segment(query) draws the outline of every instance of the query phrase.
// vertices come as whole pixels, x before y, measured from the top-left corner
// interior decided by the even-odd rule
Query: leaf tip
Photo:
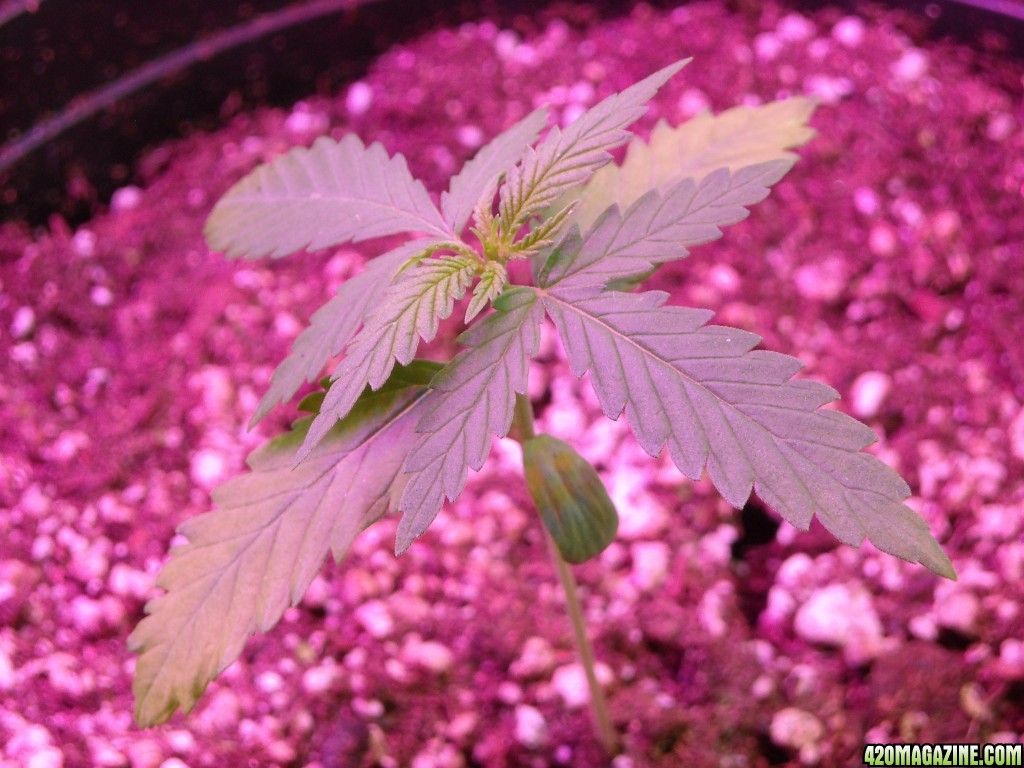
[[[268,392],[261,401],[247,424],[247,431],[252,431],[265,417],[273,408],[275,404],[270,398],[270,393]]]
[[[687,57],[676,62],[667,68],[672,69],[672,75],[677,73],[694,61],[692,55],[691,57]]]
[[[154,711],[153,707],[149,706],[146,698],[147,694],[137,695],[133,713],[134,720],[138,727],[144,729],[150,728],[166,722],[171,718],[178,707],[178,702],[174,700],[168,703],[162,710]]]
[[[321,420],[319,414],[311,424],[304,440],[297,450],[292,463],[292,469],[294,469],[307,459],[326,432],[319,424]]]
[[[642,89],[648,88],[653,85],[655,89],[659,88],[670,79],[685,67],[693,60],[691,56],[677,61],[664,67],[653,73],[632,87]]]
[[[396,557],[404,554],[409,549],[416,537],[412,531],[408,530],[402,531],[401,526],[396,537],[395,552]]]
[[[937,575],[955,582],[958,581],[958,577],[950,559],[933,538],[932,543],[934,546],[929,548],[921,559],[921,563],[930,570]]]

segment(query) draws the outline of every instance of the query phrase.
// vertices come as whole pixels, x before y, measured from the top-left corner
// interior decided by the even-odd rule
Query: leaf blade
[[[507,269],[498,261],[490,261],[484,266],[479,280],[473,291],[472,298],[467,308],[464,319],[465,324],[470,323],[485,307],[502,293],[508,283]]]
[[[398,267],[409,258],[438,241],[422,238],[402,245],[370,261],[362,272],[341,284],[335,295],[312,315],[309,326],[296,337],[289,354],[275,370],[271,377],[270,385],[260,402],[249,424],[251,429],[278,404],[289,400],[304,382],[317,380],[329,360],[342,352],[355,335],[369,309],[382,299],[388,285]]]
[[[156,584],[168,591],[146,604],[146,615],[128,639],[130,649],[139,654],[133,688],[136,698],[135,718],[140,725],[152,725],[168,719],[178,707],[188,712],[211,680],[237,658],[250,634],[273,627],[289,604],[296,605],[330,549],[340,561],[356,534],[387,511],[407,446],[411,445],[426,382],[437,367],[417,365],[403,371],[418,386],[396,386],[367,395],[349,419],[339,425],[302,468],[292,472],[293,456],[309,420],[302,421],[296,430],[267,444],[249,456],[251,472],[214,490],[217,509],[186,521],[179,529],[190,542],[174,549]],[[363,471],[368,464],[375,468],[372,477]]]
[[[840,541],[857,546],[866,535],[878,548],[912,562],[919,562],[941,575],[952,576],[952,566],[918,515],[902,503],[910,491],[900,477],[876,458],[859,451],[876,439],[870,429],[841,413],[818,409],[838,396],[831,388],[814,382],[789,379],[802,365],[792,357],[752,349],[761,341],[755,334],[707,324],[709,311],[662,306],[668,295],[655,292],[641,294],[561,292],[559,286],[541,295],[544,306],[558,328],[575,375],[591,372],[591,382],[606,415],[614,420],[624,412],[639,443],[648,454],[656,457],[666,445],[676,466],[691,479],[698,479],[706,466],[713,483],[733,506],[742,507],[752,490],[794,525],[805,530],[814,514]]]
[[[408,481],[398,507],[403,513],[398,530],[395,554],[402,554],[435,518],[445,498],[454,501],[465,487],[469,469],[479,470],[489,453],[493,434],[503,438],[511,428],[516,394],[525,394],[530,360],[537,354],[543,311],[532,288],[519,286],[508,290],[494,302],[495,312],[460,336],[458,340],[470,348],[459,353],[431,382],[432,391],[423,404],[426,411],[417,426],[419,437],[407,456],[404,467]]]
[[[499,211],[504,232],[514,232],[533,215],[540,212],[561,193],[585,181],[599,168],[612,160],[609,151],[627,141],[630,134],[624,129],[646,111],[645,103],[650,100],[661,86],[688,63],[688,59],[664,68],[622,91],[607,98],[581,116],[563,131],[556,125],[535,149],[528,150],[523,160],[510,171],[499,195]]]
[[[460,232],[466,225],[483,189],[514,165],[522,156],[526,147],[532,144],[546,124],[548,113],[547,107],[541,107],[493,139],[465,164],[461,170],[451,179],[448,191],[441,194],[441,212],[453,232]]]
[[[795,97],[754,107],[738,106],[716,115],[706,111],[674,128],[661,121],[655,126],[648,141],[635,137],[631,140],[622,164],[605,166],[597,171],[580,193],[574,220],[585,232],[609,206],[616,205],[625,210],[651,189],[665,190],[687,177],[698,182],[711,172],[724,167],[734,172],[741,168],[775,160],[795,161],[797,157],[791,150],[808,142],[816,134],[807,124],[817,104],[813,99]]]
[[[570,237],[555,250],[538,274],[543,286],[552,286],[562,281],[575,286],[591,286],[602,288],[613,280],[630,281],[647,274],[658,265],[687,256],[689,247],[716,239],[722,235],[722,227],[741,221],[748,215],[747,208],[764,199],[772,186],[782,178],[792,165],[790,160],[777,160],[741,168],[733,173],[723,167],[705,176],[699,183],[687,177],[663,194],[651,189],[622,214],[616,205],[605,211],[584,238]]]
[[[412,177],[401,154],[390,157],[379,143],[365,147],[359,138],[349,133],[339,142],[321,136],[310,148],[298,147],[257,168],[232,187],[214,206],[203,231],[212,250],[224,251],[229,257],[280,257],[305,249],[311,250],[405,232],[420,232],[448,240],[455,236],[431,200],[423,184]]]
[[[460,256],[448,256],[423,262],[401,274],[388,288],[379,306],[366,317],[365,324],[350,344],[345,356],[332,375],[333,382],[297,456],[297,461],[303,461],[315,446],[330,430],[338,419],[344,418],[367,385],[373,388],[379,388],[390,376],[396,362],[406,364],[414,358],[420,339],[430,342],[436,334],[439,320],[449,318],[456,299],[461,299],[481,264],[478,260]]]

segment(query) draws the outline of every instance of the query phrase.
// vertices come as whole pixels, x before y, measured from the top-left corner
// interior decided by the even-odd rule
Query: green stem
[[[549,550],[554,561],[566,598],[566,604],[573,630],[576,650],[585,672],[590,694],[591,711],[598,739],[609,755],[619,754],[618,738],[612,723],[603,689],[597,679],[595,668],[595,656],[586,629],[585,619],[574,576],[568,564],[561,555],[547,528],[542,525]],[[532,406],[527,396],[517,394],[513,426],[521,442],[535,437]]]
[[[519,436],[518,439],[521,443],[536,436],[534,426],[532,405],[526,395],[517,394],[515,403],[513,423],[513,429],[517,431]]]

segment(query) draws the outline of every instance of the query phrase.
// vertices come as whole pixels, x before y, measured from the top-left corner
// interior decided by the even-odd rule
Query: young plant
[[[955,579],[951,564],[916,513],[902,503],[910,491],[898,474],[862,450],[877,439],[868,427],[824,405],[839,397],[828,385],[792,377],[803,366],[792,357],[757,349],[758,335],[709,323],[712,311],[666,305],[667,293],[632,291],[662,264],[686,257],[688,247],[720,237],[722,226],[739,222],[795,162],[791,149],[809,140],[812,103],[802,98],[696,118],[677,129],[659,123],[648,143],[633,138],[622,165],[611,164],[609,151],[625,143],[645,104],[687,62],[679,62],[604,100],[565,129],[553,127],[537,142],[548,115],[540,108],[488,144],[452,179],[437,208],[402,158],[350,135],[338,142],[325,138],[281,156],[242,179],[216,205],[205,228],[210,247],[232,256],[271,257],[404,233],[417,237],[376,258],[318,311],[274,376],[252,423],[319,376],[332,356],[345,354],[321,392],[298,404],[308,415],[248,458],[251,472],[213,491],[216,510],[189,520],[179,529],[189,542],[174,549],[156,584],[167,592],[152,601],[128,642],[138,656],[134,686],[137,722],[149,726],[192,708],[208,683],[237,658],[250,634],[271,629],[288,606],[297,604],[328,554],[340,560],[357,534],[387,512],[401,513],[395,553],[401,554],[429,527],[445,500],[457,500],[471,470],[481,469],[494,437],[512,435],[522,443],[527,485],[543,521],[565,589],[603,743],[612,750],[615,742],[598,685],[568,562],[580,562],[598,555],[615,535],[617,514],[595,470],[566,443],[534,432],[526,378],[546,318],[555,324],[576,377],[587,372],[606,417],[625,415],[636,438],[651,457],[667,449],[678,470],[694,480],[707,475],[731,505],[742,508],[752,491],[795,526],[806,530],[814,514],[839,540],[857,546],[866,537],[882,550]],[[430,341],[468,291],[462,349],[447,365],[415,359],[420,340]],[[532,283],[513,283],[508,265],[529,259]]]

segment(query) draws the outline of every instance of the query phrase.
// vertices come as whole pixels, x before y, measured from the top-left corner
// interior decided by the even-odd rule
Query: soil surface
[[[574,4],[503,29],[485,22],[433,32],[389,52],[339,96],[236,117],[221,130],[161,147],[142,161],[143,186],[119,189],[105,213],[74,231],[57,219],[38,233],[8,223],[0,236],[0,766],[33,768],[233,766],[595,766],[608,764],[593,737],[558,581],[520,477],[518,447],[503,440],[460,498],[401,559],[392,554],[395,520],[388,518],[361,535],[343,564],[328,564],[304,598],[269,634],[256,636],[189,715],[144,732],[131,723],[133,658],[124,641],[139,618],[179,522],[209,509],[209,489],[242,471],[245,455],[295,417],[294,405],[280,409],[251,433],[244,428],[274,369],[309,316],[380,244],[269,261],[231,262],[204,246],[201,225],[218,196],[253,167],[294,145],[351,131],[403,154],[435,195],[482,143],[542,102],[562,121],[673,60],[692,55],[695,62],[665,87],[637,128],[794,94],[817,95],[816,140],[800,151],[802,160],[749,219],[649,281],[675,303],[714,309],[719,321],[759,333],[766,348],[796,355],[844,396],[838,407],[867,421],[884,439],[870,449],[908,478],[913,499],[959,571],[955,584],[865,546],[841,547],[818,525],[800,533],[752,500],[741,512],[729,507],[707,482],[689,483],[667,461],[643,455],[625,425],[604,420],[588,383],[575,381],[553,336],[544,343],[531,383],[541,428],[568,440],[597,463],[623,517],[618,539],[598,560],[576,568],[614,720],[626,747],[613,766],[858,765],[864,742],[1020,742],[1024,726],[1024,346],[1024,70],[990,39],[979,50],[926,39],[920,24],[897,12],[796,14],[770,2],[745,15],[698,2],[669,12],[642,7],[611,20]],[[457,328],[446,328],[431,353],[450,350]]]

